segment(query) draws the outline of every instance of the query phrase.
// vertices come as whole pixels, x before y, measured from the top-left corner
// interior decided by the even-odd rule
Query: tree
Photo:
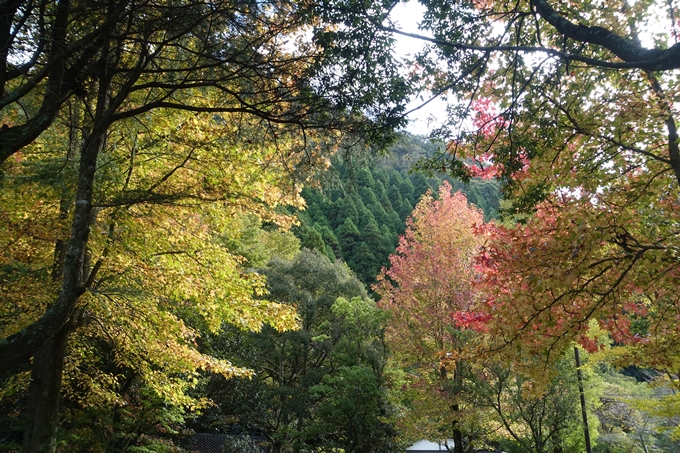
[[[466,383],[466,393],[475,406],[491,409],[493,415],[489,417],[489,424],[499,426],[494,439],[504,451],[529,453],[576,452],[584,450],[576,371],[572,357],[568,354],[554,363],[555,375],[546,386],[537,392],[533,380],[497,363],[486,364],[481,372],[472,375]],[[588,388],[593,389],[596,385],[591,377],[587,382]]]
[[[399,190],[401,194],[403,202],[405,202],[408,200],[411,205],[415,204],[419,200],[415,197],[414,190],[414,186],[409,177],[405,177],[402,182],[399,186]]]
[[[310,250],[318,250],[322,253],[325,254],[326,247],[322,236],[314,227],[306,229],[301,242],[301,246]]]
[[[652,396],[653,389],[644,383],[635,382],[633,378],[621,375],[610,369],[604,368],[600,373],[607,379],[600,399],[601,403],[596,412],[599,422],[601,433],[599,441],[607,446],[608,450],[613,452],[622,451],[646,451],[650,448],[654,448],[655,440],[654,421],[647,416],[636,407],[641,405],[635,403]]]
[[[402,197],[398,187],[394,185],[391,185],[388,192],[388,195],[390,203],[394,208],[398,208],[402,203]],[[396,171],[395,174],[397,174]]]
[[[405,221],[411,214],[414,208],[409,200],[405,198],[402,203],[398,210],[399,217]]]
[[[378,204],[378,200],[372,188],[362,187],[359,189],[359,193],[363,202],[365,206],[370,207],[374,206],[374,205]]]
[[[333,255],[342,257],[365,285],[373,285],[381,267],[387,263],[387,257],[396,247],[399,234],[403,233],[405,226],[402,222],[413,212],[413,205],[408,198],[402,199],[398,187],[394,185],[394,194],[401,203],[393,206],[385,191],[382,179],[389,181],[387,167],[395,175],[392,179],[403,187],[405,179],[418,183],[418,190],[413,185],[414,195],[420,198],[430,186],[438,187],[444,179],[435,175],[427,179],[422,175],[408,175],[405,169],[395,166],[391,155],[386,156],[372,155],[355,162],[341,161],[339,156],[332,159],[330,171],[337,171],[338,180],[325,181],[320,189],[304,189],[302,194],[307,204],[307,210],[297,213],[302,226],[296,230],[300,240],[305,241],[304,231],[319,219],[319,212],[325,218],[332,219],[329,226],[334,227],[334,234],[339,235],[344,229],[344,222],[349,216],[360,232],[360,240],[355,240],[356,248],[340,254],[337,247],[331,246],[335,251]],[[485,210],[485,217],[495,217],[499,203],[498,183],[494,181],[473,180],[468,185],[444,176],[453,184],[472,195],[476,194],[481,208]],[[422,137],[409,136],[408,146],[417,149],[427,144]],[[389,152],[407,154],[406,144],[392,145]],[[335,188],[340,185],[349,189],[345,194]],[[360,182],[371,181],[375,191]],[[317,227],[326,245],[330,244],[322,231]],[[329,191],[332,202],[323,194]],[[377,229],[370,225],[377,222]],[[328,191],[327,185],[333,187]],[[358,191],[353,190],[358,185]],[[362,241],[367,244],[361,246]]]
[[[372,262],[368,265],[366,278],[367,276],[368,280],[362,280],[374,282],[383,264],[386,264],[389,250],[386,239],[383,235],[377,223],[372,219],[361,232],[361,237],[366,244],[373,255]]]
[[[220,406],[205,413],[218,412],[213,418],[222,420],[221,429],[234,424],[263,433],[272,443],[275,452],[285,452],[333,446],[350,451],[387,451],[396,434],[388,419],[389,411],[382,375],[386,357],[383,335],[385,316],[367,296],[364,287],[343,262],[332,263],[317,251],[303,250],[292,260],[275,259],[260,272],[266,275],[271,299],[295,307],[301,322],[301,330],[282,333],[266,327],[259,333],[236,333],[237,340],[219,341],[223,334],[233,335],[235,330],[229,329],[219,335],[213,346],[227,346],[220,354],[253,364],[254,378],[227,381],[216,377],[210,387],[213,398]]]
[[[27,2],[13,0],[3,3],[1,11],[0,46],[0,106],[4,125],[0,133],[0,162],[5,160],[35,139],[48,128],[67,101],[94,94],[91,82],[101,74],[103,61],[107,60],[109,74],[122,91],[142,93],[131,108],[115,112],[113,120],[140,114],[155,108],[176,108],[192,110],[248,113],[276,123],[306,123],[310,130],[346,123],[347,114],[362,123],[361,109],[370,104],[382,119],[396,126],[402,109],[390,94],[386,97],[372,90],[362,96],[357,89],[328,76],[331,67],[339,74],[333,54],[321,55],[321,47],[298,41],[298,55],[291,58],[280,52],[284,44],[282,39],[319,22],[318,12],[299,2],[221,2],[208,5],[197,0],[183,4],[119,1],[110,2],[104,7],[92,1]],[[227,98],[238,99],[238,106],[210,105],[178,94],[209,87],[218,90]],[[395,69],[380,68],[375,76],[394,76],[381,83],[383,88],[404,84]],[[340,117],[332,114],[330,100],[346,116],[338,123]],[[129,93],[111,97],[115,105]],[[234,89],[233,80],[242,80],[241,89]],[[382,135],[390,128],[372,129]],[[384,114],[388,104],[393,114]],[[365,77],[373,75],[364,67]],[[358,68],[351,73],[355,76],[361,72]]]
[[[632,363],[659,369],[674,369],[678,357],[669,353],[667,347],[677,342],[678,334],[675,323],[671,319],[677,311],[676,297],[669,292],[674,285],[672,253],[667,247],[672,243],[666,212],[655,210],[666,203],[657,203],[654,195],[650,194],[645,206],[636,205],[595,204],[588,199],[574,200],[569,198],[543,203],[525,225],[509,228],[497,226],[493,228],[494,239],[487,248],[485,258],[490,266],[486,281],[490,288],[489,311],[503,320],[495,325],[496,337],[502,342],[520,344],[524,355],[543,355],[547,359],[559,351],[567,348],[567,341],[577,339],[589,350],[597,349],[600,343],[587,337],[589,320],[594,319],[620,344],[629,344],[618,354],[617,363],[623,365]],[[639,242],[642,238],[650,238],[648,243]]]
[[[374,279],[378,272],[379,264],[374,252],[365,241],[360,241],[352,251],[348,261],[348,265],[355,270],[357,274],[362,280],[370,282]]]
[[[298,30],[297,14],[304,14],[292,5],[282,4],[276,11],[257,4],[251,8],[225,3],[212,6],[194,2],[175,9],[169,5],[112,3],[105,8],[62,2],[48,7],[56,7],[54,16],[44,5],[11,2],[3,6],[11,9],[5,17],[6,22],[3,58],[3,73],[15,76],[3,86],[3,116],[8,127],[2,127],[3,137],[18,134],[19,140],[3,139],[3,160],[36,137],[21,131],[38,121],[41,131],[50,124],[58,111],[52,105],[64,103],[66,89],[52,86],[66,79],[56,68],[67,63],[75,68],[71,79],[78,83],[79,97],[72,99],[72,109],[87,113],[87,119],[79,125],[85,132],[72,158],[80,163],[78,202],[74,217],[72,249],[65,263],[65,276],[70,279],[58,301],[39,322],[8,338],[0,347],[3,362],[10,367],[26,362],[36,348],[71,318],[74,302],[84,290],[73,276],[86,241],[87,220],[91,211],[91,187],[106,134],[112,124],[147,113],[156,108],[175,108],[190,111],[219,112],[251,115],[271,124],[306,123],[291,119],[300,115],[309,119],[309,124],[320,125],[302,105],[308,97],[296,74],[309,68],[312,62],[303,60],[282,48],[278,39]],[[44,90],[46,99],[57,95],[59,100],[50,103],[50,119],[43,123],[41,110],[34,116],[31,101]],[[29,67],[13,68],[11,61],[19,58],[17,53],[30,54]],[[65,28],[67,23],[77,21],[83,26]],[[217,38],[220,33],[229,46],[223,46]],[[66,33],[62,38],[40,33]],[[278,59],[276,72],[267,70]],[[268,73],[276,73],[274,77],[262,77]],[[48,27],[44,21],[56,21]]]
[[[343,258],[348,259],[350,258],[354,250],[358,247],[360,240],[360,232],[354,223],[351,218],[347,217],[342,225],[338,229],[336,234],[339,242],[340,248]]]
[[[449,111],[449,118],[436,135],[451,141],[438,164],[464,176],[474,175],[458,158],[467,158],[483,166],[491,153],[504,178],[512,181],[512,174],[523,166],[526,158],[549,162],[557,154],[569,161],[576,156],[567,144],[602,150],[603,155],[614,157],[624,150],[635,156],[665,165],[678,179],[677,137],[672,100],[677,87],[671,72],[680,68],[676,6],[658,0],[632,6],[625,0],[605,3],[591,1],[565,5],[547,0],[525,0],[514,2],[428,0],[423,2],[426,10],[421,28],[430,32],[431,36],[401,32],[388,15],[395,3],[378,1],[361,6],[340,0],[326,7],[346,11],[346,26],[411,37],[430,45],[413,59],[412,82],[435,96],[445,95],[456,100]],[[338,53],[357,47],[343,33],[336,33]],[[661,25],[652,30],[643,28],[647,21]],[[651,138],[644,146],[638,144],[640,135]],[[627,130],[626,125],[630,120],[638,126]],[[474,119],[474,128],[464,123]]]
[[[55,232],[63,233],[64,222],[70,222],[70,232],[55,238],[54,263],[45,267],[55,269],[49,287],[62,289],[40,294],[32,313],[20,312],[0,340],[0,361],[10,370],[26,367],[33,356],[31,385],[50,387],[30,390],[32,395],[51,394],[50,398],[29,397],[31,412],[46,419],[28,423],[24,450],[52,449],[63,358],[71,331],[79,326],[81,306],[101,276],[110,247],[95,243],[91,234],[111,212],[132,206],[156,206],[204,202],[250,205],[238,194],[229,193],[229,177],[207,170],[192,188],[181,183],[184,171],[197,161],[198,150],[211,150],[226,134],[244,140],[246,152],[263,146],[268,163],[277,157],[290,161],[289,174],[303,181],[310,162],[315,162],[350,130],[358,139],[389,135],[389,127],[373,127],[378,114],[368,117],[369,104],[389,105],[394,113],[379,117],[396,126],[401,108],[392,97],[356,97],[356,90],[341,95],[343,85],[325,77],[333,55],[324,55],[320,46],[300,40],[296,49],[286,44],[318,21],[303,2],[189,2],[178,5],[169,3],[116,1],[106,3],[59,1],[32,2],[10,1],[1,5],[0,90],[0,157],[4,172],[12,173],[23,162],[31,161],[44,175],[56,161],[65,164],[56,185],[62,187],[59,216],[51,214]],[[167,147],[168,155],[182,154],[182,159],[166,161],[170,168],[153,167],[145,174],[147,162],[138,160],[145,152],[148,147]],[[273,185],[267,194],[260,180],[252,199],[271,205],[286,203],[287,188]],[[41,145],[60,133],[71,139],[58,155],[50,155],[49,161],[36,160]],[[168,134],[179,127],[180,143],[168,141],[156,131],[163,126]],[[8,257],[10,280],[24,263]],[[117,214],[110,219],[111,246],[116,245]],[[7,289],[15,300],[23,288],[13,280]],[[237,169],[232,174],[242,176],[245,187],[254,181]],[[154,215],[154,209],[135,211],[137,216]],[[136,184],[124,183],[130,177],[140,177]],[[104,254],[92,263],[92,253]],[[207,152],[202,158],[205,163],[212,161]],[[280,154],[270,154],[275,143]],[[3,189],[12,188],[5,178]],[[171,248],[158,253],[176,253]],[[154,137],[156,142],[138,139]]]
[[[371,210],[365,206],[362,201],[361,205],[361,209],[359,211],[359,221],[357,227],[362,231],[366,229],[370,223],[376,222],[375,218]]]
[[[245,265],[250,268],[256,268],[264,266],[274,257],[292,259],[298,252],[300,248],[300,242],[291,231],[272,225],[263,228],[262,216],[252,213],[226,219],[225,234],[220,236],[219,240],[233,253],[245,259]]]
[[[419,200],[428,190],[432,190],[426,178],[423,174],[418,173],[412,176],[412,181],[414,188],[414,200]]]
[[[331,357],[336,370],[323,376],[321,382],[310,389],[311,393],[320,399],[316,413],[317,419],[311,429],[324,432],[323,446],[336,445],[347,452],[371,451],[380,452],[389,452],[399,448],[395,441],[397,432],[392,423],[392,411],[387,400],[383,376],[387,356],[384,338],[385,314],[371,299],[354,297],[350,300],[338,298],[331,308],[336,319],[333,337],[337,338]]]
[[[372,190],[374,188],[375,182],[372,174],[369,169],[364,167],[359,170],[356,175],[357,184],[361,187],[359,188],[364,187],[368,188]],[[366,200],[363,201],[366,202]]]
[[[482,243],[474,229],[483,224],[483,215],[475,208],[468,206],[466,198],[460,193],[452,194],[450,185],[444,182],[439,191],[439,199],[435,200],[428,194],[419,202],[408,221],[405,234],[401,237],[396,253],[390,256],[391,268],[383,270],[374,288],[381,297],[380,306],[391,314],[387,335],[388,341],[402,367],[410,372],[412,387],[424,392],[414,399],[414,407],[421,407],[436,417],[443,417],[444,427],[453,427],[452,431],[431,435],[454,436],[456,452],[464,452],[461,388],[460,383],[465,366],[465,353],[471,333],[468,329],[474,324],[467,321],[477,318],[476,307],[479,295],[474,286],[477,274],[475,258]],[[466,325],[456,323],[456,319],[466,320]]]
[[[366,7],[362,25],[382,31],[412,36],[430,43],[428,48],[414,59],[414,80],[430,88],[432,95],[446,94],[452,100],[447,121],[434,134],[447,141],[447,149],[431,161],[430,169],[442,168],[462,176],[498,177],[504,182],[506,195],[514,200],[507,214],[529,213],[525,226],[499,229],[487,255],[495,268],[489,276],[492,314],[498,319],[496,337],[526,356],[558,356],[576,339],[592,349],[584,335],[591,320],[597,320],[619,342],[633,344],[619,360],[667,370],[677,384],[677,348],[680,335],[673,320],[678,312],[676,252],[678,245],[677,219],[680,158],[676,119],[680,44],[678,40],[677,6],[671,2],[555,2],[547,0],[449,2],[436,0],[423,2],[427,9],[422,26],[432,37],[402,33],[388,20],[389,5]],[[338,47],[353,45],[347,40]]]
[[[183,323],[188,313],[203,319],[207,329],[216,330],[225,319],[243,327],[258,329],[266,322],[282,328],[295,326],[294,313],[280,305],[253,299],[264,290],[262,278],[242,271],[239,258],[225,246],[232,224],[243,208],[282,225],[291,220],[274,212],[271,205],[299,203],[297,190],[289,184],[285,163],[272,161],[284,144],[251,147],[237,135],[225,133],[224,126],[210,114],[201,118],[194,114],[158,110],[153,116],[154,129],[132,121],[107,133],[110,146],[102,147],[97,180],[89,187],[92,195],[86,233],[74,277],[84,293],[72,302],[73,319],[66,324],[57,352],[50,346],[34,358],[27,415],[26,451],[53,448],[64,356],[68,353],[65,393],[81,407],[124,407],[130,382],[142,387],[165,405],[183,408],[204,404],[185,393],[199,368],[230,376],[248,374],[248,370],[198,352],[193,339],[200,333]],[[68,261],[62,261],[60,243],[68,237],[69,210],[78,202],[67,196],[77,187],[69,175],[69,156],[60,145],[71,136],[55,129],[48,147],[38,141],[23,151],[23,161],[5,163],[2,204],[3,252],[2,256],[3,312],[11,314],[2,320],[3,337],[33,327],[62,290],[59,279]],[[242,117],[221,116],[226,124],[240,124],[240,132],[250,134]],[[63,175],[50,169],[62,167]]]
[[[340,255],[340,245],[338,239],[332,230],[328,226],[324,225],[321,229],[320,232],[322,236],[323,240],[327,247],[328,247],[332,250],[334,255]]]
[[[338,226],[345,222],[349,218],[355,226],[359,221],[359,212],[354,199],[355,198],[350,195],[343,197],[343,202],[339,212],[337,214],[337,222]]]
[[[556,10],[546,1],[532,1],[526,11],[537,19],[532,23],[507,21],[509,45],[552,46],[560,51],[543,51],[542,59],[533,63],[517,58],[507,58],[499,70],[477,78],[479,88],[470,100],[476,129],[464,137],[452,137],[450,151],[477,161],[476,173],[495,172],[506,182],[506,192],[514,198],[513,211],[536,211],[525,226],[499,231],[489,255],[495,264],[494,314],[499,320],[499,338],[521,345],[527,354],[557,355],[575,338],[592,349],[584,335],[591,319],[596,319],[618,342],[634,344],[627,357],[620,356],[619,364],[632,363],[663,369],[677,369],[677,358],[662,349],[677,343],[679,331],[665,323],[678,311],[677,297],[669,295],[675,285],[675,250],[678,238],[671,225],[676,223],[678,179],[678,142],[675,122],[676,108],[672,102],[678,87],[674,75],[678,63],[669,59],[678,49],[674,6],[649,3],[630,9],[626,3],[608,3],[603,10],[591,3]],[[639,25],[651,16],[658,21],[671,20],[669,27],[652,32],[657,48],[648,50],[639,43],[645,37]],[[518,15],[524,7],[520,4],[506,13]],[[480,11],[493,14],[494,5],[484,5]],[[623,16],[610,15],[608,7],[622,11]]]
[[[388,205],[391,209],[391,203],[387,195],[383,181],[379,179],[375,184],[375,188],[374,192],[377,198],[380,203],[384,208],[384,209],[388,209]],[[385,170],[381,168],[382,172],[386,174]]]

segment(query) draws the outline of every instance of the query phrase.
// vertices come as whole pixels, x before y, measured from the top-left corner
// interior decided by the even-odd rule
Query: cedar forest
[[[405,31],[392,14],[400,0],[0,0],[0,452],[193,452],[200,434],[219,435],[222,452],[323,453],[401,453],[418,440],[436,441],[452,453],[625,453],[680,452],[680,146],[675,118],[680,112],[680,8],[675,0],[419,0],[424,13],[417,32]],[[403,132],[434,98],[447,103],[426,137]],[[404,38],[423,45],[408,56],[396,50]]]

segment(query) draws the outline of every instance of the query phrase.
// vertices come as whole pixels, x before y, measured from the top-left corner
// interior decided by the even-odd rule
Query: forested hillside
[[[332,260],[339,258],[346,262],[363,283],[369,286],[373,284],[382,267],[388,264],[388,257],[398,245],[398,237],[405,231],[405,222],[422,196],[429,191],[436,192],[443,181],[448,181],[455,190],[465,193],[469,202],[483,210],[485,219],[495,218],[498,214],[500,198],[498,181],[474,179],[467,184],[451,179],[445,173],[428,177],[421,173],[413,172],[412,166],[417,159],[431,157],[436,151],[438,145],[419,137],[403,134],[398,142],[384,155],[371,155],[361,158],[336,156],[328,173],[323,179],[326,183],[319,189],[305,188],[302,193],[308,208],[297,213],[301,224],[295,231],[303,247],[319,250]]]

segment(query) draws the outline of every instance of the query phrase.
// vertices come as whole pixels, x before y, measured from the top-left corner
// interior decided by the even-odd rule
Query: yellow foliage
[[[96,214],[91,223],[84,281],[95,268],[89,291],[79,301],[78,327],[71,340],[66,366],[66,396],[84,406],[125,405],[124,395],[119,393],[124,381],[133,375],[170,404],[186,407],[202,407],[209,402],[189,397],[185,391],[195,384],[200,370],[228,377],[251,375],[249,370],[199,352],[197,346],[202,327],[217,332],[224,321],[244,329],[259,330],[266,323],[281,331],[298,327],[294,308],[262,299],[266,293],[264,277],[243,269],[243,259],[225,246],[235,219],[250,212],[285,229],[295,220],[278,209],[282,206],[303,206],[299,184],[291,181],[290,172],[298,163],[297,141],[281,130],[275,139],[257,123],[249,123],[242,117],[159,111],[148,115],[143,125],[139,119],[121,122],[109,134],[107,147],[99,158],[94,200]],[[3,168],[3,190],[0,195],[0,335],[7,336],[37,319],[56,298],[60,281],[53,276],[56,242],[67,239],[73,191],[66,130],[55,127]]]

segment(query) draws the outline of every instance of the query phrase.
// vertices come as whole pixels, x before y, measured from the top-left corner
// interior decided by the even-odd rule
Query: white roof
[[[438,451],[446,452],[448,451],[446,447],[443,443],[441,444],[432,442],[425,440],[420,440],[414,444],[405,451],[410,452],[429,451],[427,452]],[[452,448],[453,446],[453,439],[446,442]]]

